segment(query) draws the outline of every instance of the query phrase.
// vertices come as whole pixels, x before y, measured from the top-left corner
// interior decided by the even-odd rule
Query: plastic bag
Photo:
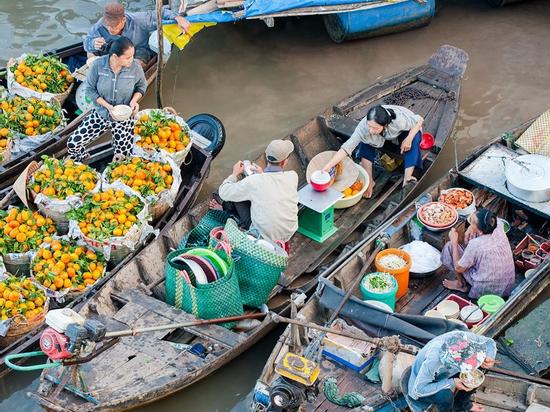
[[[441,265],[441,252],[426,242],[416,240],[401,247],[401,249],[408,253],[411,257],[411,261],[412,263],[410,271],[414,273],[425,273],[433,271],[439,268]]]

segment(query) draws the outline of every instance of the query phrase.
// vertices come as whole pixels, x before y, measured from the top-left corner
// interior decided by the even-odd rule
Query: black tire
[[[226,137],[225,129],[223,123],[216,117],[213,115],[204,113],[192,116],[187,122],[190,128],[211,142],[211,144],[205,149],[212,153],[212,157],[215,158],[224,146]]]

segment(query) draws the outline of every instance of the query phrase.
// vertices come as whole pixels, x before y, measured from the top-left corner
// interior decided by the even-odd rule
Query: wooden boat
[[[365,274],[376,270],[372,264],[366,271],[362,269],[369,256],[373,258],[379,250],[379,242],[383,241],[388,247],[398,248],[412,240],[415,232],[416,202],[412,202],[383,226],[359,243],[343,261],[329,267],[321,276],[316,293],[298,313],[298,319],[326,327],[331,324],[333,314],[348,291],[352,289],[351,297],[337,314],[370,336],[380,337],[398,335],[403,343],[421,347],[431,338],[457,328],[457,324],[446,320],[415,316],[423,314],[453,293],[461,298],[468,298],[463,294],[443,288],[442,279],[453,277],[450,271],[442,265],[432,276],[418,276],[410,280],[408,292],[396,301],[395,314],[389,314],[363,302],[357,281]],[[477,150],[459,165],[458,170],[453,170],[430,187],[427,191],[434,200],[438,198],[442,190],[454,187],[462,187],[473,191],[480,206],[486,207],[494,211],[501,217],[513,222],[510,216],[525,216],[524,221],[529,223],[528,229],[522,230],[515,226],[507,233],[512,249],[531,231],[546,230],[545,237],[549,235],[547,224],[550,216],[543,211],[550,203],[534,208],[532,204],[521,201],[505,191],[496,190],[483,183],[472,170],[479,170],[480,163],[489,157],[498,149],[514,152],[506,146],[517,139],[532,122],[529,123]],[[517,285],[513,295],[497,313],[484,320],[475,330],[491,337],[497,337],[504,326],[509,325],[515,315],[546,290],[550,281],[550,261],[546,260],[528,280],[519,270],[516,277]],[[403,398],[391,399],[382,393],[381,386],[369,383],[362,375],[327,358],[320,361],[321,377],[335,377],[341,392],[356,391],[368,400],[364,403],[376,411],[392,411],[406,406]],[[293,344],[297,340],[288,326],[273,350],[257,383],[254,393],[253,410],[260,411],[269,410],[270,391],[275,391],[280,380],[275,368],[286,353],[293,352],[302,355],[312,350],[311,359],[318,353],[314,340],[310,346]],[[329,402],[322,391],[314,401],[300,405],[302,411],[331,411],[342,410],[338,406]],[[446,242],[446,231],[436,232],[423,229],[421,233],[422,240],[441,250]],[[495,406],[489,399],[494,391],[501,392],[510,388],[510,384],[499,388],[500,381],[509,379],[496,376],[490,378],[483,389],[487,405]],[[512,407],[504,401],[498,405],[499,410],[526,410]],[[522,385],[516,389],[524,394],[528,386],[523,375]],[[461,218],[456,226],[459,232],[464,228],[465,218]],[[549,393],[550,388],[545,388],[545,394]],[[512,392],[520,398],[520,393]],[[542,396],[544,402],[550,401]],[[499,352],[498,360],[503,355]]]
[[[31,161],[39,161],[43,155],[47,155],[51,156],[65,149],[68,138],[72,132],[74,132],[89,111],[81,112],[76,103],[75,96],[77,87],[82,83],[77,81],[63,107],[66,111],[66,116],[68,117],[67,124],[59,133],[46,142],[32,150],[17,157],[12,157],[9,161],[4,164],[0,165],[0,188],[6,187],[12,184],[14,181]],[[86,61],[86,53],[81,42],[51,52],[50,54],[57,56],[66,63],[71,59]],[[144,70],[148,86],[156,77],[157,70],[156,57],[149,62]],[[6,79],[3,75],[0,81],[0,86],[7,87]],[[4,73],[6,69],[0,69],[0,73]]]
[[[213,157],[212,153],[219,153],[223,146],[225,139],[219,139],[217,146],[206,149],[196,144],[192,146],[189,157],[190,161],[181,165],[180,169],[182,178],[182,182],[173,206],[152,226],[159,231],[161,236],[180,218],[187,213],[195,201],[208,175]],[[114,267],[109,267],[108,273],[88,290],[65,306],[76,309],[80,307],[104,285],[140,253],[147,244],[155,241],[153,234],[138,245],[134,251]],[[7,347],[0,349],[0,362],[2,369],[0,369],[0,377],[10,371],[4,364],[5,356],[24,352],[36,345],[44,326],[39,326]],[[90,148],[90,157],[86,162],[101,171],[111,161],[113,154],[111,143],[104,143]],[[208,140],[204,138],[200,141],[204,147],[208,145]],[[223,127],[220,121],[212,117],[216,122],[217,127]],[[66,153],[62,151],[55,155],[60,158]],[[202,132],[207,135],[206,130],[203,126]],[[217,130],[211,134],[218,136]],[[4,189],[4,193],[8,192],[10,188]],[[222,135],[226,133],[221,129]]]
[[[56,391],[49,380],[57,381],[58,369],[43,373],[41,386],[36,398],[44,408],[58,411],[123,410],[154,401],[180,390],[202,379],[254,345],[275,326],[270,319],[266,319],[246,332],[238,332],[215,325],[172,330],[123,339],[89,362],[78,367],[94,401],[67,391]],[[397,102],[412,108],[426,119],[425,128],[436,136],[438,149],[425,153],[425,171],[430,168],[451,132],[457,114],[461,75],[465,68],[465,53],[450,46],[444,46],[433,55],[428,64],[408,70],[361,91],[311,120],[286,138],[294,142],[295,150],[290,160],[290,167],[298,173],[300,185],[305,184],[305,171],[310,159],[321,151],[338,148],[341,143],[337,136],[347,135],[372,104]],[[133,326],[186,321],[194,317],[165,303],[163,286],[165,258],[208,209],[204,203],[173,225],[125,266],[92,298],[78,311],[85,317],[99,320],[112,330]],[[376,166],[377,188],[374,198],[361,200],[357,206],[336,212],[337,233],[325,243],[319,244],[297,233],[291,240],[291,254],[284,278],[274,289],[268,302],[269,308],[281,314],[288,309],[290,294],[299,288],[305,292],[316,285],[317,267],[364,221],[377,227],[405,199],[401,189],[402,176],[399,172],[391,173]],[[210,350],[208,356],[202,358],[178,347],[199,343]],[[146,285],[151,294],[145,293],[142,284]],[[449,70],[453,66],[457,71]]]

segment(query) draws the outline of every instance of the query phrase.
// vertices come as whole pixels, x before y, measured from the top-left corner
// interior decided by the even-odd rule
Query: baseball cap
[[[103,19],[105,23],[110,24],[115,24],[119,23],[122,18],[123,18],[125,14],[125,10],[124,5],[116,3],[110,3],[104,6],[104,10]]]
[[[279,163],[286,159],[294,150],[294,146],[292,142],[288,140],[277,139],[270,142],[265,151],[266,157],[269,162],[275,163]]]

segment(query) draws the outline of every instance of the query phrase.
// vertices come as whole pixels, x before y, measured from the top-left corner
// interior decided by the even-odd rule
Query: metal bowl
[[[550,158],[536,154],[517,156],[515,159],[508,159],[506,163],[505,172],[507,187],[511,194],[518,198],[529,202],[538,203],[550,201]]]

